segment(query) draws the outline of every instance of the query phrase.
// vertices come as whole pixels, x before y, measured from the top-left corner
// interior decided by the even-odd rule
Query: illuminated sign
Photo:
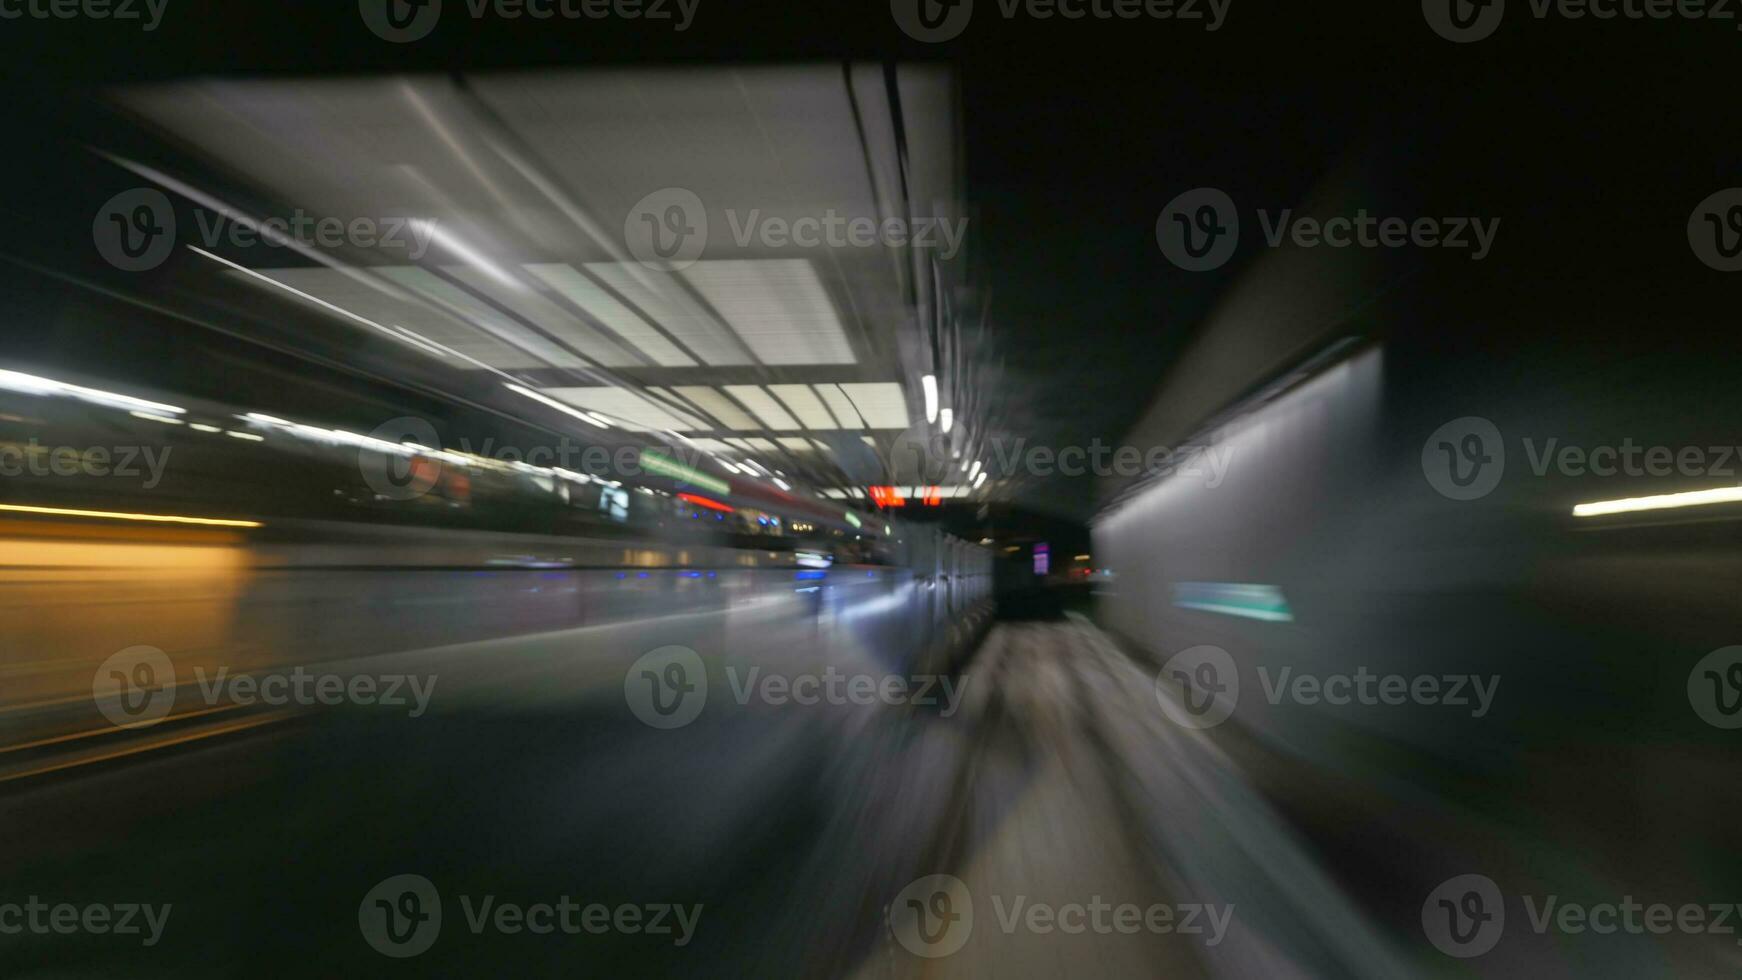
[[[905,497],[898,492],[898,488],[889,486],[869,486],[867,491],[872,501],[879,507],[888,508],[905,507],[907,502]]]
[[[677,498],[696,506],[725,513],[732,513],[735,509],[726,504],[693,494],[685,493],[677,493]]]
[[[902,508],[908,506],[908,497],[902,492],[910,488],[887,486],[870,486],[866,488],[870,498],[879,508]],[[922,506],[939,507],[942,499],[941,486],[911,488],[916,498]]]
[[[1033,556],[1033,573],[1040,576],[1048,575],[1050,568],[1050,549],[1048,544],[1044,543],[1034,545]]]

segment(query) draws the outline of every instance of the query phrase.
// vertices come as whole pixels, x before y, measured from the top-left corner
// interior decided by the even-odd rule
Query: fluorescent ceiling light
[[[947,434],[952,431],[954,419],[953,410],[948,408],[942,408],[939,414],[939,421],[941,432]]]
[[[430,354],[429,346],[458,356],[474,366],[495,371],[543,367],[547,364],[532,354],[516,348],[484,330],[406,296],[400,287],[358,271],[347,272],[328,268],[283,268],[254,271],[190,245],[192,250],[245,275],[357,323],[381,331],[396,340]],[[400,325],[415,324],[416,333]],[[382,323],[396,324],[392,330]]]
[[[969,478],[972,479],[979,475],[982,468],[981,461],[975,460],[968,472]]]
[[[757,422],[737,404],[714,388],[703,386],[676,386],[673,390],[721,423],[728,429],[736,431],[748,431],[762,429],[761,425]]]
[[[648,398],[639,392],[617,386],[594,386],[590,387],[565,387],[544,389],[545,393],[566,403],[591,412],[596,412],[634,427],[651,430],[693,431],[709,427],[689,415]]]
[[[1725,487],[1708,490],[1593,502],[1576,505],[1573,509],[1573,515],[1580,517],[1591,517],[1615,514],[1672,509],[1728,503],[1742,502],[1742,487]]]
[[[836,309],[810,261],[802,259],[763,259],[755,260],[708,260],[695,263],[681,273],[722,317],[761,363],[772,365],[847,364],[857,363]]]
[[[538,291],[528,288],[504,288],[492,277],[474,268],[462,266],[444,266],[443,270],[473,289],[572,347],[588,360],[607,367],[633,367],[645,363],[642,358]]]
[[[724,390],[743,404],[763,422],[766,428],[778,431],[789,431],[801,429],[799,423],[777,402],[760,387],[755,385],[727,385]]]
[[[773,384],[767,389],[789,408],[808,429],[826,430],[839,428],[834,418],[807,384]]]
[[[754,364],[753,360],[733,335],[696,305],[675,280],[663,280],[671,284],[657,293],[642,281],[650,274],[638,264],[586,263],[584,268],[641,310],[709,366],[733,366]]]
[[[470,266],[489,276],[504,285],[514,289],[525,289],[524,285],[473,247],[454,236],[436,222],[422,219],[413,219],[410,224],[414,232],[422,232],[426,240],[431,240],[449,252],[459,257]]]
[[[974,478],[972,486],[976,489],[980,488],[987,478],[987,474],[983,472]]]
[[[923,376],[921,380],[924,400],[925,415],[928,423],[937,422],[939,406],[937,380],[934,375],[928,374]]]
[[[645,319],[591,279],[565,264],[528,264],[524,268],[650,359],[654,364],[664,367],[694,367],[697,363]]]
[[[906,429],[910,423],[904,393],[900,384],[892,382],[841,384],[841,389],[849,397],[869,428],[876,429]]]
[[[595,427],[600,427],[599,422],[586,413],[578,410],[543,394],[515,384],[509,384],[504,386],[516,393],[546,405],[572,417],[585,422]]]
[[[537,366],[549,365],[565,368],[586,367],[586,363],[569,350],[522,324],[506,316],[471,293],[424,268],[413,266],[380,267],[374,271],[393,282],[458,311],[461,320],[510,347],[527,353],[537,359]]]
[[[837,420],[841,428],[850,429],[860,429],[864,427],[863,422],[852,402],[836,384],[819,384],[813,386],[815,390],[822,398]]]

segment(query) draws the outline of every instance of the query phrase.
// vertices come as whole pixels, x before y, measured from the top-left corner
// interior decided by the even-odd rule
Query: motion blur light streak
[[[0,504],[1,511],[57,516],[80,517],[113,520],[256,528],[264,526],[261,522],[242,520],[192,517],[73,509],[10,504]]]
[[[596,428],[602,428],[607,427],[591,414],[580,410],[537,392],[531,390],[517,384],[505,384],[506,389],[522,396],[539,402],[564,414],[582,421]]]
[[[183,414],[187,411],[183,408],[107,391],[89,388],[9,370],[0,370],[0,389],[34,395],[70,397],[100,406],[162,414]]]
[[[1174,606],[1270,622],[1292,622],[1294,618],[1291,608],[1279,588],[1273,585],[1259,585],[1195,582],[1181,582],[1174,585]],[[1078,561],[1086,561],[1090,556],[1079,556]]]
[[[8,234],[0,269],[0,617],[0,971],[9,977],[544,976],[1168,980],[1735,977],[1738,935],[1705,911],[1742,896],[1742,603],[1741,331],[1728,330],[1742,269],[1733,36],[1716,4],[1622,4],[1654,15],[1580,23],[1576,3],[1273,4],[1225,19],[1227,3],[919,0],[824,5],[393,0],[297,5],[175,0],[145,36],[103,0],[0,0]],[[127,904],[163,910],[149,938],[120,930]]]
[[[1708,490],[1645,497],[1627,498],[1578,504],[1573,509],[1573,515],[1580,517],[1593,517],[1617,514],[1672,509],[1742,502],[1742,487],[1728,487]]]

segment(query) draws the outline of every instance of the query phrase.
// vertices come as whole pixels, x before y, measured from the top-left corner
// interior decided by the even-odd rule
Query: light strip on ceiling
[[[629,388],[612,386],[546,388],[544,392],[574,406],[624,422],[631,426],[660,431],[686,432],[709,427],[684,412]]]
[[[836,308],[811,262],[804,259],[732,259],[699,261],[681,273],[733,329],[760,362],[771,365],[850,364],[856,361]]]
[[[555,263],[551,264],[528,264],[524,268],[662,367],[694,367],[697,363],[642,317],[596,283],[568,265]]]
[[[737,404],[715,389],[707,386],[676,386],[673,390],[680,396],[688,400],[728,428],[735,431],[757,431],[763,427]]]
[[[904,393],[900,384],[892,382],[874,383],[847,383],[840,386],[844,393],[849,397],[869,428],[876,429],[906,429],[910,422]]]
[[[779,403],[760,387],[755,385],[729,385],[724,387],[725,391],[744,405],[759,419],[763,422],[766,428],[778,431],[791,431],[801,429],[800,425]]]
[[[600,422],[586,413],[533,390],[514,384],[508,384],[504,386],[516,393],[546,405],[558,411],[585,422],[596,428],[603,428]]]
[[[658,292],[647,284],[647,271],[636,264],[602,263],[586,263],[583,268],[644,312],[708,366],[732,366],[753,364],[754,360],[734,335],[702,310],[674,280],[658,280]]]
[[[807,384],[770,384],[767,389],[791,410],[808,429],[825,430],[839,428],[833,417]]]
[[[470,288],[529,322],[538,326],[575,349],[584,357],[605,367],[633,367],[643,365],[644,360],[541,292],[527,287],[503,288],[490,276],[468,266],[444,266],[443,270]]]
[[[863,421],[852,402],[836,384],[818,384],[813,387],[822,398],[836,418],[842,428],[851,429],[863,429]]]

